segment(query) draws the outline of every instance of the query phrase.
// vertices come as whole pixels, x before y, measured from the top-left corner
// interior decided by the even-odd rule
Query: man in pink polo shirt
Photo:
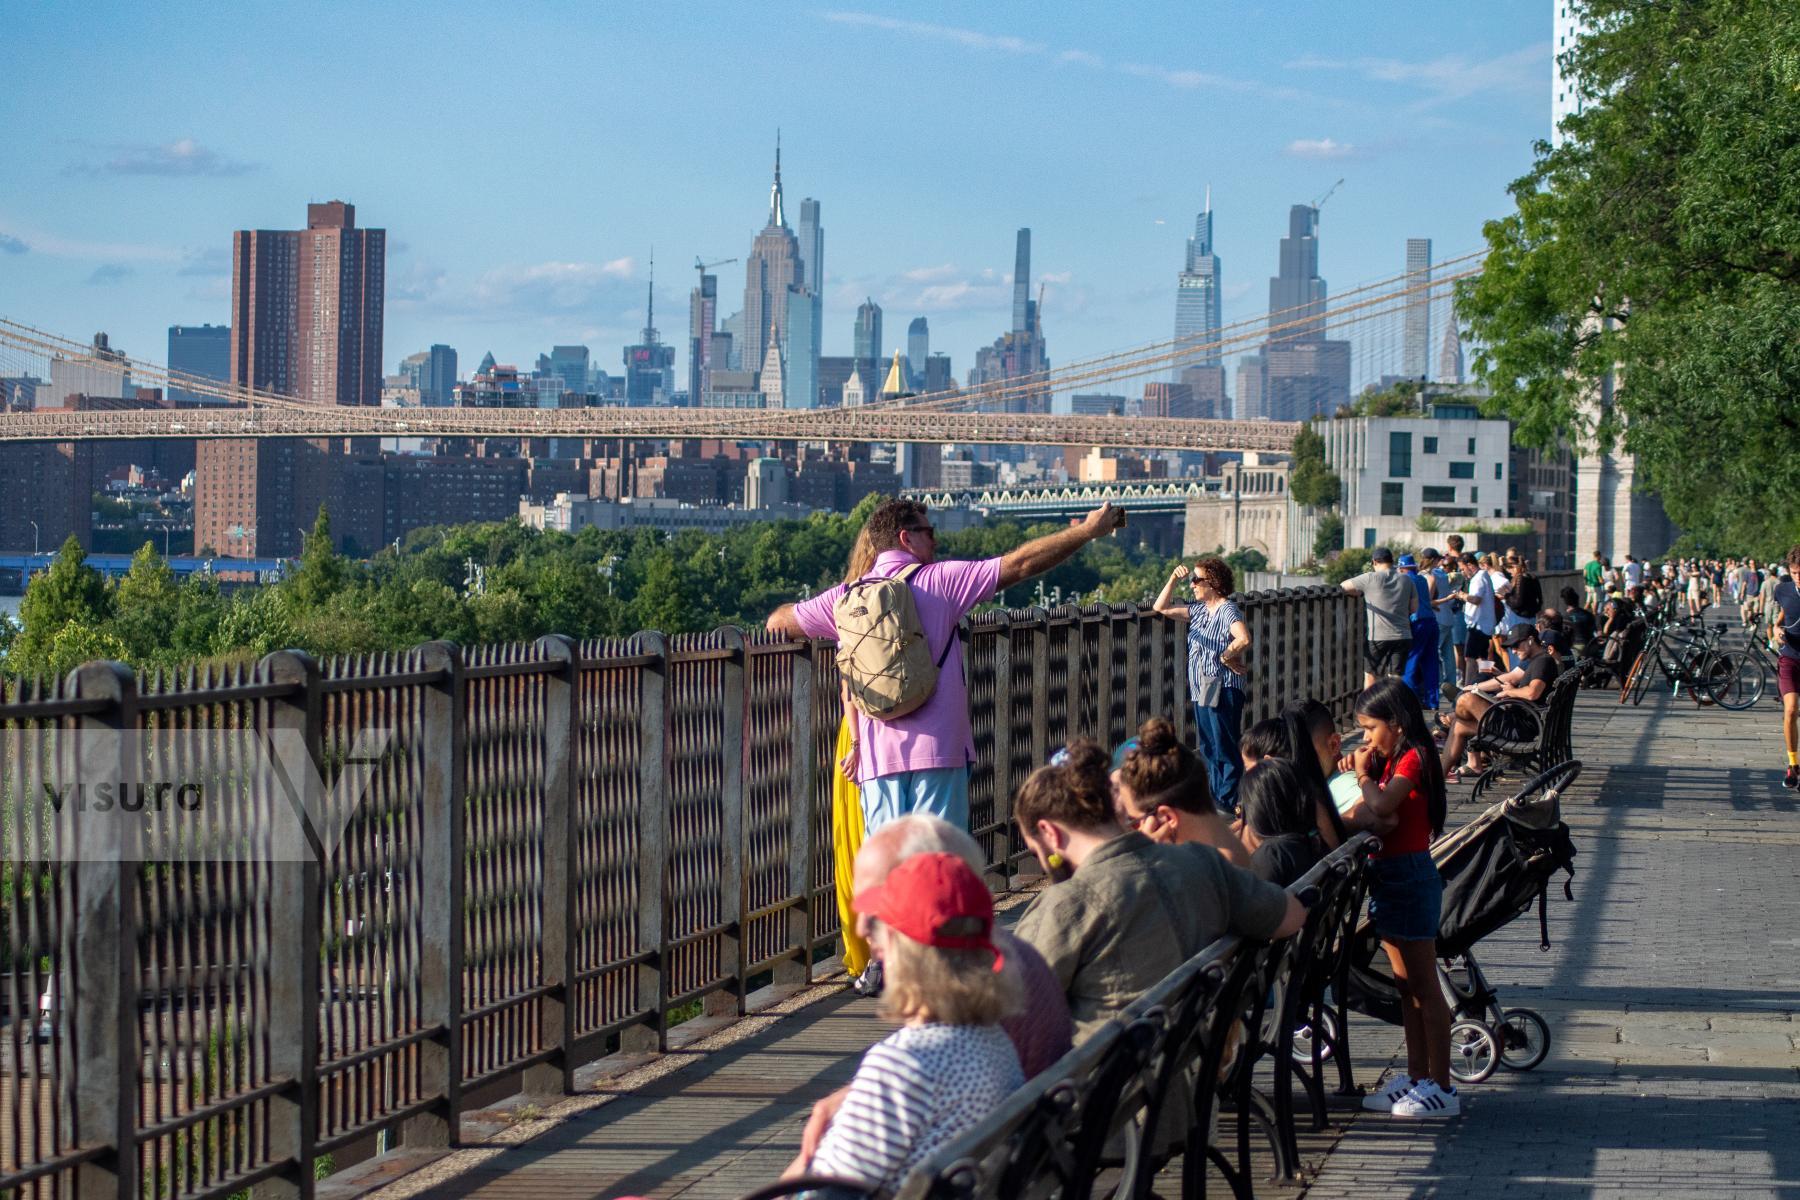
[[[924,565],[911,578],[915,606],[935,662],[949,648],[932,695],[920,709],[895,720],[879,721],[853,710],[857,773],[867,834],[896,817],[914,812],[931,813],[967,830],[969,770],[974,754],[961,646],[955,643],[960,619],[997,592],[1056,567],[1088,543],[1122,526],[1124,513],[1108,504],[1090,512],[1080,523],[1025,544],[1001,556],[982,560],[936,561],[935,535],[926,506],[913,501],[894,499],[873,511],[866,526],[877,557],[868,577],[890,577],[916,562]],[[802,603],[784,605],[767,619],[768,630],[793,637],[835,638],[834,604],[847,588],[841,584]]]

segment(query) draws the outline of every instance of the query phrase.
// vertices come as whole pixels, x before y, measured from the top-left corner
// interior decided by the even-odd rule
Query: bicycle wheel
[[[1680,652],[1675,670],[1674,691],[1678,696],[1682,685],[1687,686],[1691,697],[1697,705],[1706,706],[1715,702],[1710,691],[1714,654],[1703,645],[1697,643]]]
[[[1752,707],[1760,700],[1767,685],[1767,668],[1758,656],[1745,650],[1715,653],[1702,668],[1706,688],[1716,702],[1728,711],[1743,711]]]
[[[1651,678],[1657,669],[1653,665],[1654,651],[1647,648],[1638,657],[1632,667],[1620,696],[1620,704],[1625,703],[1627,699],[1635,706],[1640,705],[1648,689]]]
[[[1500,1036],[1500,1063],[1508,1069],[1522,1071],[1534,1069],[1544,1061],[1550,1049],[1551,1035],[1546,1022],[1537,1012],[1525,1008],[1505,1009],[1498,1031]]]

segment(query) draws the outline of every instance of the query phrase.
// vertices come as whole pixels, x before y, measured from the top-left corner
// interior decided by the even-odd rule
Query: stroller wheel
[[[1505,1009],[1498,1031],[1501,1039],[1501,1065],[1513,1070],[1524,1071],[1538,1067],[1545,1059],[1550,1049],[1551,1035],[1546,1022],[1537,1012],[1525,1008]]]
[[[1291,1052],[1295,1063],[1311,1067],[1315,1031],[1312,1022],[1303,1020],[1295,1027]],[[1319,1050],[1321,1063],[1332,1059],[1337,1041],[1336,1015],[1329,1009],[1324,1009],[1320,1023],[1323,1033]]]
[[[1492,1076],[1499,1064],[1499,1049],[1496,1039],[1487,1026],[1475,1021],[1458,1021],[1452,1025],[1450,1033],[1450,1075],[1460,1083],[1480,1083]]]

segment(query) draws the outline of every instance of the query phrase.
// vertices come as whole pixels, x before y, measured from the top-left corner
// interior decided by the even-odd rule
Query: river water
[[[16,618],[22,597],[15,595],[0,595],[0,612]]]

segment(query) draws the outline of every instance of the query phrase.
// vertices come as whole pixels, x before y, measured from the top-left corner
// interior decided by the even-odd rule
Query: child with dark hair
[[[1291,885],[1319,862],[1325,852],[1317,825],[1315,801],[1306,792],[1291,761],[1271,756],[1249,770],[1240,785],[1240,797],[1245,824],[1258,843],[1251,855],[1249,869],[1260,878],[1284,887]]]
[[[1390,962],[1401,997],[1407,1056],[1407,1071],[1364,1099],[1364,1108],[1409,1118],[1445,1118],[1460,1113],[1460,1099],[1449,1078],[1451,1016],[1437,977],[1437,933],[1441,915],[1443,882],[1428,848],[1445,823],[1447,803],[1443,773],[1418,697],[1400,679],[1380,679],[1362,693],[1355,706],[1355,716],[1365,742],[1350,758],[1362,795],[1349,815],[1352,823],[1377,829],[1383,844],[1370,863],[1370,917]]]
[[[1286,728],[1287,740],[1295,749],[1291,758],[1303,790],[1313,800],[1316,810],[1316,823],[1326,849],[1334,849],[1347,839],[1348,833],[1331,781],[1342,746],[1342,738],[1330,709],[1317,700],[1309,699],[1284,705],[1279,718]]]
[[[1259,761],[1274,757],[1287,757],[1291,752],[1288,731],[1284,723],[1277,718],[1269,718],[1253,724],[1244,734],[1240,742],[1240,748],[1246,773],[1252,770]]]

